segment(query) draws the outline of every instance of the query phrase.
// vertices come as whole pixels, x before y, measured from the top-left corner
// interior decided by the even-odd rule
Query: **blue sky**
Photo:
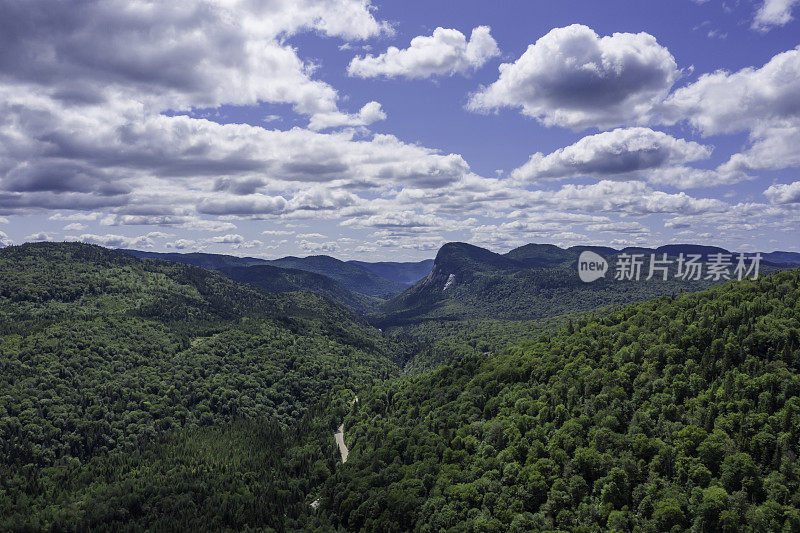
[[[379,100],[388,114],[387,119],[372,126],[375,131],[393,134],[408,142],[415,142],[464,155],[473,169],[480,174],[491,175],[497,169],[510,169],[524,163],[533,151],[549,152],[575,141],[584,133],[562,128],[546,128],[513,110],[504,110],[495,116],[464,112],[469,93],[496,80],[498,64],[516,60],[529,45],[552,29],[577,24],[587,25],[603,36],[617,32],[650,33],[672,52],[680,69],[692,69],[676,85],[684,85],[696,80],[701,74],[720,69],[735,71],[750,66],[760,66],[777,54],[800,45],[800,26],[796,23],[768,32],[753,31],[750,27],[756,5],[752,2],[729,3],[728,9],[723,3],[710,1],[700,5],[694,2],[578,1],[560,2],[503,1],[500,6],[491,2],[380,2],[378,14],[393,22],[397,34],[373,45],[376,53],[391,45],[403,48],[417,35],[428,35],[437,27],[454,28],[466,34],[475,26],[488,25],[503,54],[468,76],[441,77],[435,80],[380,80],[355,78],[347,75],[346,68],[354,54],[351,50],[338,51],[328,39],[303,34],[290,41],[321,63],[318,76],[341,90],[355,102]],[[729,153],[740,148],[746,140],[746,134],[715,138],[715,144]],[[684,136],[692,136],[691,127],[668,129]],[[712,31],[727,35],[724,39],[707,35]],[[247,120],[248,113],[246,109],[236,120]]]
[[[0,3],[0,73],[0,241],[5,245],[37,240],[72,240],[160,251],[203,251],[269,257],[326,253],[344,258],[399,260],[430,258],[444,241],[462,240],[503,252],[524,243],[646,245],[685,242],[719,245],[742,251],[799,250],[800,198],[800,96],[799,3],[792,0],[734,1],[388,2],[345,0],[208,3],[89,2],[69,13],[49,0]]]

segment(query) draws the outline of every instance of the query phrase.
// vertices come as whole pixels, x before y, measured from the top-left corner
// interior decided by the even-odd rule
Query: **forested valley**
[[[469,278],[441,304],[412,287],[366,318],[353,313],[354,305],[336,301],[337,294],[361,305],[372,300],[347,296],[337,284],[298,272],[280,273],[279,284],[253,283],[252,272],[236,271],[248,285],[203,268],[75,243],[39,243],[0,249],[0,531],[147,530],[368,531],[799,531],[800,523],[800,270],[770,271],[759,279],[693,287],[703,291],[681,294],[672,286],[616,289],[614,284],[603,285],[595,305],[566,299],[570,285],[550,271],[522,273],[467,263],[482,276]],[[489,283],[510,287],[505,314],[500,296],[479,310],[470,289]],[[343,464],[332,435],[343,422],[349,457]],[[547,298],[537,303],[534,290],[521,296],[514,288],[536,282]],[[526,308],[558,301],[557,309],[525,315]],[[425,304],[405,316],[398,306],[403,299]],[[295,283],[313,284],[330,295],[295,289]],[[379,330],[387,317],[402,318]]]
[[[270,295],[206,270],[167,262],[142,261],[122,253],[88,245],[43,243],[0,249],[0,530],[131,529],[206,529],[257,527],[282,528],[311,509],[304,500],[313,484],[327,477],[336,453],[328,432],[340,421],[333,406],[353,397],[349,390],[398,373],[378,332],[340,307],[310,292]],[[306,429],[315,423],[325,428],[323,441],[305,440]]]

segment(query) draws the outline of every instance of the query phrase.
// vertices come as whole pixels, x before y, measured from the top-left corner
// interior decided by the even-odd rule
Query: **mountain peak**
[[[461,242],[450,242],[441,247],[434,261],[434,269],[438,268],[449,269],[453,273],[465,270],[503,270],[520,267],[518,262],[484,248]]]
[[[528,267],[541,267],[552,266],[570,261],[573,255],[569,251],[552,244],[542,244],[530,243],[514,249],[505,254],[505,257],[521,263]]]
[[[517,262],[504,256],[483,248],[463,242],[450,242],[442,246],[438,252],[429,275],[425,279],[424,284],[445,290],[459,284],[472,280],[477,273],[518,269],[521,265]]]

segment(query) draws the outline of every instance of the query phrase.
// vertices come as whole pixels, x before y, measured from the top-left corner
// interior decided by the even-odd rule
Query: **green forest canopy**
[[[322,297],[300,291],[272,295],[196,267],[137,259],[91,245],[42,243],[0,250],[0,521],[0,530],[148,529],[318,530],[570,531],[799,530],[800,472],[800,270],[788,271],[753,281],[732,282],[700,293],[660,298],[591,317],[574,317],[564,325],[483,320],[463,323],[425,325],[442,341],[431,348],[427,360],[451,363],[417,375],[400,377],[395,361],[405,361],[407,348]],[[330,433],[344,419],[350,455],[346,464],[340,463]],[[528,340],[520,332],[530,325]]]
[[[474,357],[404,381],[379,384],[362,393],[344,423],[349,429],[350,460],[325,483],[323,509],[347,530],[516,531],[545,530],[584,531],[686,531],[797,531],[800,526],[800,314],[800,271],[794,270],[751,281],[734,282],[699,293],[659,299],[621,309],[601,318],[568,326],[556,337],[527,342],[491,358]]]

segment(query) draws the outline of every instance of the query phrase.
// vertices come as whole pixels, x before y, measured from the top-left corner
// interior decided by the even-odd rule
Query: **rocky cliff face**
[[[439,264],[435,263],[428,276],[424,279],[423,284],[424,287],[429,290],[437,290],[444,291],[453,286],[456,282],[456,276],[454,273],[445,271]]]

